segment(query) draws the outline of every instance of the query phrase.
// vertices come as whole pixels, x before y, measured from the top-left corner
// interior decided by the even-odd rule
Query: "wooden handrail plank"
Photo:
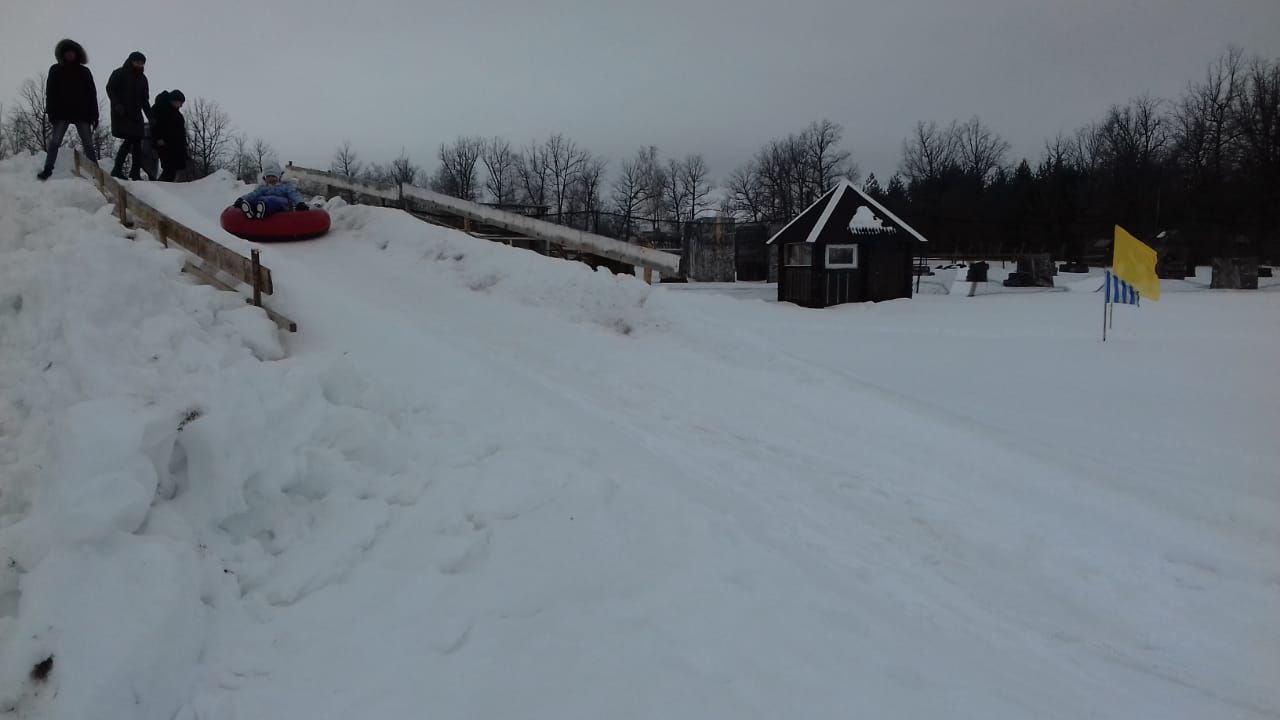
[[[219,289],[235,292],[235,288],[216,276],[220,272],[252,288],[255,296],[245,301],[262,308],[273,321],[292,332],[297,330],[296,323],[261,304],[260,294],[273,294],[274,286],[270,269],[257,262],[257,250],[254,258],[245,257],[179,222],[129,192],[127,187],[103,172],[100,166],[83,158],[80,150],[75,150],[77,176],[84,168],[88,169],[100,191],[109,199],[113,199],[121,209],[120,223],[127,224],[129,215],[157,236],[167,248],[171,242],[205,262],[201,265],[189,262],[183,266],[184,271]]]
[[[234,292],[236,290],[203,267],[187,261],[183,266],[182,271],[193,276],[202,282],[224,291]],[[291,332],[297,332],[297,323],[265,306],[259,305],[269,318],[280,327]],[[245,303],[251,303],[250,298],[245,298]]]
[[[401,185],[398,193],[351,181],[328,172],[291,165],[287,171],[302,183],[321,188],[338,188],[364,195],[398,200],[412,198],[423,203],[431,210],[462,218],[465,224],[472,223],[499,228],[522,236],[544,241],[626,263],[657,270],[665,275],[679,275],[679,257],[657,249],[634,245],[618,240],[519,214],[466,201],[412,185]]]

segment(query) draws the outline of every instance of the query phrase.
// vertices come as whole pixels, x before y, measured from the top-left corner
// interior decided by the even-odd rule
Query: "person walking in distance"
[[[129,179],[140,180],[142,165],[142,142],[146,129],[145,123],[151,118],[149,84],[145,72],[146,57],[140,52],[134,50],[120,68],[113,71],[109,78],[106,89],[111,103],[112,135],[122,140],[110,175],[124,180],[123,166],[126,155],[132,155]]]
[[[46,113],[52,126],[46,153],[45,165],[37,177],[43,181],[50,177],[66,132],[74,124],[85,154],[93,163],[98,161],[92,133],[99,123],[99,112],[95,81],[87,65],[88,61],[84,48],[74,40],[62,39],[55,46],[56,63],[49,68],[46,85]]]
[[[180,111],[186,99],[180,90],[175,89],[171,91],[162,91],[157,97],[152,113],[152,137],[162,169],[158,180],[165,182],[175,181],[177,172],[186,168],[188,147],[185,126],[185,119]]]

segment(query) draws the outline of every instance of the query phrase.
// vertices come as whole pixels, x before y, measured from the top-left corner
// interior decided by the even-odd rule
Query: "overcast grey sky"
[[[977,113],[1013,144],[1015,154],[1037,156],[1044,138],[1099,117],[1110,104],[1144,92],[1171,98],[1232,43],[1269,58],[1280,57],[1280,0],[735,0],[438,0],[224,0],[198,3],[130,0],[0,0],[0,96],[7,105],[22,80],[48,68],[56,40],[67,35],[85,44],[101,92],[109,73],[135,48],[147,54],[152,92],[178,87],[189,97],[215,98],[248,135],[266,137],[287,161],[325,167],[336,144],[348,137],[365,159],[388,161],[404,146],[421,166],[433,167],[435,146],[460,134],[504,135],[518,145],[559,130],[610,160],[611,169],[641,144],[655,144],[668,156],[701,151],[720,180],[764,142],[826,116],[846,127],[845,144],[863,169],[887,179],[897,166],[902,140],[916,120],[966,118]]]

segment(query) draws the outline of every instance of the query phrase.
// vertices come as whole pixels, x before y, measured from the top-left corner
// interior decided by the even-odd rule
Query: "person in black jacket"
[[[52,126],[44,168],[38,175],[38,179],[45,180],[51,175],[66,132],[71,125],[75,126],[86,156],[94,163],[97,159],[92,133],[99,123],[99,112],[95,81],[87,64],[87,54],[79,43],[70,39],[63,39],[57,43],[55,50],[56,63],[49,69],[46,85],[46,113]]]
[[[111,102],[112,135],[122,140],[110,175],[124,180],[123,168],[125,157],[131,154],[132,160],[129,179],[140,180],[142,165],[142,140],[146,131],[145,122],[149,121],[151,116],[149,85],[145,72],[146,57],[140,52],[134,51],[120,68],[113,71],[107,83],[106,90]]]
[[[159,181],[170,182],[175,181],[177,172],[186,168],[188,150],[184,119],[181,109],[185,101],[185,96],[179,89],[163,91],[157,96],[152,112],[151,136],[162,166],[162,171],[159,177]]]

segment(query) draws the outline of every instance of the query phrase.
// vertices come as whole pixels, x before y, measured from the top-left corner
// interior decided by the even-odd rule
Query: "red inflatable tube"
[[[220,217],[221,227],[228,232],[244,239],[261,242],[300,240],[318,237],[327,233],[330,228],[330,217],[326,210],[313,208],[306,211],[288,211],[280,212],[263,219],[248,219],[238,208],[230,207],[223,211]]]

